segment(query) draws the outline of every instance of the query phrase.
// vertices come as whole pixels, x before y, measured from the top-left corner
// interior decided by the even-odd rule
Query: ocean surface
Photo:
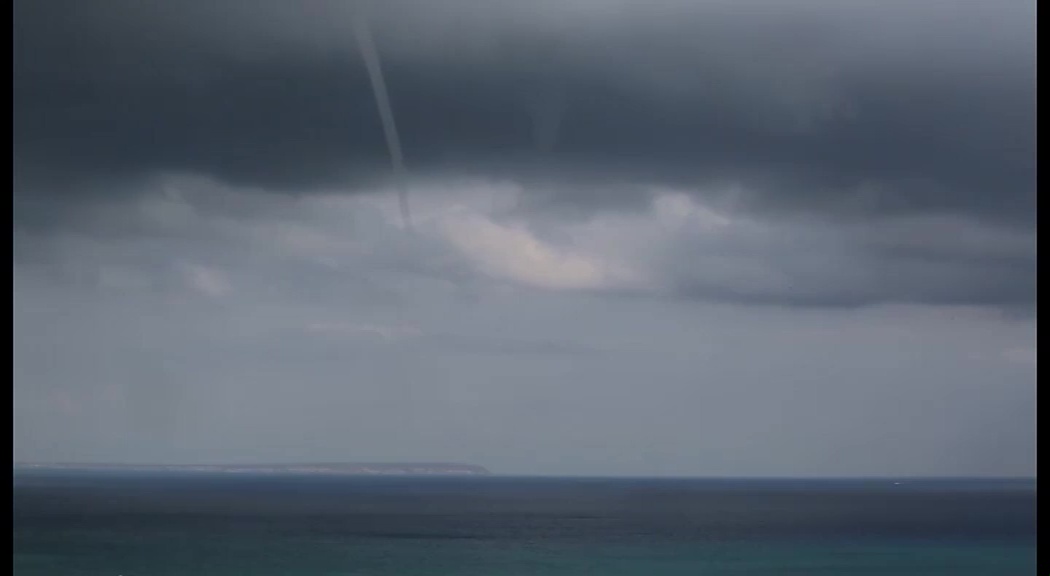
[[[459,479],[82,473],[16,473],[14,493],[14,571],[15,575],[196,576],[337,575],[468,576],[585,575],[784,575],[1003,576],[1036,574],[1035,481],[893,480],[704,480],[471,478]]]

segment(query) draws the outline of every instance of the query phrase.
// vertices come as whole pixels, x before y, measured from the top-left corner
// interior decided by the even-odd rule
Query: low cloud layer
[[[1023,313],[1035,303],[1035,231],[959,215],[909,215],[857,221],[837,221],[814,217],[776,218],[735,208],[701,204],[702,195],[669,188],[654,188],[646,192],[652,199],[643,210],[598,213],[584,220],[552,218],[528,211],[528,190],[515,182],[474,179],[414,183],[416,232],[405,235],[393,210],[391,189],[380,188],[349,195],[337,191],[301,199],[249,189],[234,189],[210,179],[163,176],[147,185],[153,192],[127,192],[133,200],[112,200],[76,210],[59,235],[48,229],[23,228],[23,238],[49,238],[52,251],[70,234],[79,234],[96,243],[159,243],[184,233],[178,245],[201,248],[220,241],[236,241],[237,251],[222,262],[264,254],[325,269],[353,269],[363,264],[469,284],[476,277],[543,290],[764,305],[815,307],[852,307],[891,304],[990,306]],[[196,289],[216,294],[230,290],[225,280],[204,268],[183,263],[178,267]],[[28,241],[16,248],[16,260],[31,262],[47,250]],[[162,260],[178,260],[175,252],[156,256]]]

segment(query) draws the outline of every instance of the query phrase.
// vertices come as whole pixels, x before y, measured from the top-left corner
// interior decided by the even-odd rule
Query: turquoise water
[[[934,483],[901,491],[878,484],[840,483],[738,483],[691,481],[346,481],[303,479],[82,478],[21,483],[15,494],[14,574],[23,575],[362,575],[436,576],[793,574],[806,575],[1018,575],[1035,573],[1034,488]]]
[[[196,539],[188,534],[165,539],[96,533],[80,535],[78,545],[67,542],[55,546],[66,550],[34,554],[15,552],[14,574],[153,575],[307,575],[502,576],[547,575],[734,575],[739,574],[884,575],[1005,575],[1035,574],[1035,546],[1001,545],[819,545],[813,544],[779,545],[747,543],[629,546],[560,546],[547,544],[427,541],[389,541],[349,542],[312,539],[220,538]]]

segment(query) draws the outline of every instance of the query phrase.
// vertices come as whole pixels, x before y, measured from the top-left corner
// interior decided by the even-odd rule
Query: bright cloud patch
[[[226,295],[233,289],[224,273],[218,270],[204,266],[195,264],[185,265],[184,271],[188,285],[194,290],[200,293],[213,298],[218,298]]]
[[[537,287],[555,289],[604,289],[615,288],[630,284],[631,274],[628,270],[597,254],[591,254],[568,247],[559,247],[539,240],[522,225],[502,225],[475,214],[450,219],[443,227],[444,237],[457,249],[478,266],[481,271],[495,277]]]

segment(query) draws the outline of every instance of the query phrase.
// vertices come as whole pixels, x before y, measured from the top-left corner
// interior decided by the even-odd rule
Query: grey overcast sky
[[[1033,0],[571,0],[293,1],[283,0],[17,0],[14,9],[14,132],[15,442],[18,461],[160,462],[461,461],[512,474],[711,475],[1035,475],[1035,4]],[[403,229],[379,114],[354,31],[365,20],[377,47],[405,159],[414,231]]]

